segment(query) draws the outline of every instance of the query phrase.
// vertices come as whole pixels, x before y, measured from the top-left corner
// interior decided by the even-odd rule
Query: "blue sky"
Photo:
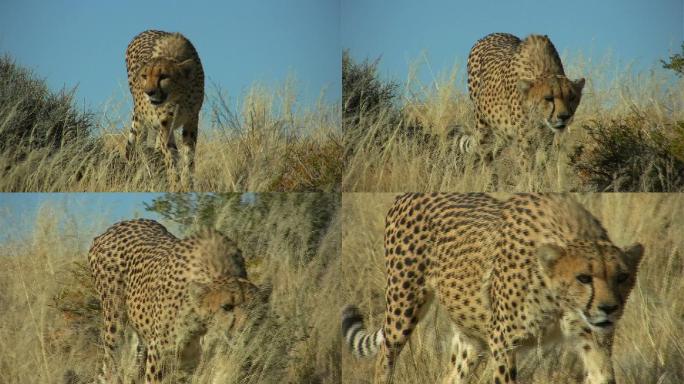
[[[21,64],[30,67],[54,89],[77,86],[79,104],[99,109],[111,98],[125,99],[128,112],[131,104],[127,86],[124,53],[127,45],[136,34],[149,28],[181,32],[193,42],[201,57],[209,85],[215,81],[234,100],[256,81],[272,89],[292,74],[298,79],[300,100],[308,104],[316,102],[323,88],[327,89],[326,101],[339,102],[341,93],[340,69],[341,55],[339,32],[339,0],[317,0],[201,1],[137,1],[133,0],[111,1],[81,1],[1,0],[0,5],[0,54],[9,53]]]
[[[610,52],[619,65],[634,64],[635,70],[659,66],[659,60],[668,57],[673,52],[681,52],[680,46],[684,36],[684,2],[680,0],[614,0],[536,1],[531,0],[461,1],[433,0],[420,1],[398,0],[391,3],[377,0],[341,0],[341,26],[342,46],[349,49],[353,58],[360,60],[366,58],[376,59],[381,56],[380,71],[383,76],[402,81],[406,78],[410,64],[426,53],[433,72],[450,70],[458,61],[464,71],[468,53],[475,41],[491,32],[507,32],[522,37],[531,33],[548,34],[561,54],[566,50],[571,54],[580,52],[598,61]],[[420,72],[421,81],[430,81],[430,71],[426,69]]]
[[[79,235],[89,242],[93,236],[97,235],[116,222],[124,220],[139,218],[146,218],[160,221],[173,233],[180,236],[179,228],[176,224],[165,219],[155,212],[145,211],[145,203],[150,204],[157,198],[165,196],[165,193],[0,193],[0,229],[0,244],[7,240],[21,238],[33,233],[41,210],[45,209],[53,214],[63,224],[67,221],[73,220],[79,228]],[[241,198],[243,203],[253,203],[258,196],[253,193],[244,193]],[[195,201],[200,194],[193,194]]]
[[[0,242],[19,237],[32,233],[36,222],[37,216],[42,207],[53,210],[59,219],[68,220],[73,217],[82,233],[84,238],[90,239],[94,235],[101,232],[115,222],[128,219],[139,218],[162,219],[157,213],[145,211],[143,202],[151,203],[154,198],[164,195],[159,193],[0,193],[0,228],[4,228],[0,236]]]

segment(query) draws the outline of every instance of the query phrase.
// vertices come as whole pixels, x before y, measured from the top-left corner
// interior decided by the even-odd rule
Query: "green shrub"
[[[669,62],[661,60],[664,68],[669,69],[675,72],[679,77],[684,76],[684,43],[682,43],[682,54],[675,54],[670,57]]]
[[[353,60],[347,49],[343,52],[342,67],[342,90],[343,96],[342,121],[345,138],[345,153],[348,157],[355,152],[357,146],[361,145],[364,138],[370,138],[370,145],[379,145],[384,142],[389,135],[397,120],[398,113],[394,105],[398,85],[394,82],[380,80],[377,71],[379,59],[371,62],[367,59],[360,63]],[[370,128],[374,125],[383,129],[376,129],[369,135]]]
[[[36,78],[32,72],[19,66],[8,56],[2,56],[0,60],[0,152],[10,151],[15,154],[15,159],[21,159],[31,150],[46,148],[52,153],[63,145],[88,136],[93,125],[92,116],[89,112],[79,111],[73,106],[74,90],[63,90],[55,94],[49,90],[44,80]]]
[[[295,250],[306,250],[305,259],[313,257],[324,235],[330,226],[339,203],[339,195],[334,193],[253,193],[185,194],[168,193],[155,199],[149,204],[145,203],[146,210],[157,214],[180,225],[183,232],[193,232],[198,228],[206,226],[216,228],[232,238],[240,239],[239,243],[245,255],[258,255],[262,253],[261,247],[265,246],[263,238],[275,234]],[[287,220],[277,218],[277,212],[284,217],[288,216]],[[264,225],[264,222],[270,223],[270,227]]]
[[[681,162],[684,162],[684,121],[679,121],[672,129],[668,131],[669,133],[666,138],[663,134],[658,140],[662,146],[666,147],[669,153]]]
[[[398,84],[390,80],[383,80],[379,78],[378,69],[379,59],[372,61],[366,59],[362,62],[356,62],[346,49],[343,53],[342,70],[343,108],[343,129],[345,136],[345,153],[347,157],[351,156],[359,145],[368,145],[378,148],[383,148],[392,137],[399,137],[433,149],[438,145],[438,138],[427,131],[420,121],[406,117],[407,113],[397,100]]]
[[[595,143],[592,147],[578,146],[570,156],[570,162],[578,174],[581,181],[593,191],[610,191],[633,192],[641,191],[662,192],[674,192],[684,190],[684,162],[682,156],[684,145],[684,131],[680,124],[679,137],[673,136],[664,137],[661,130],[649,130],[648,121],[638,117],[631,117],[624,120],[613,120],[608,124],[596,121],[584,126]]]
[[[343,115],[345,121],[357,124],[363,113],[376,113],[383,109],[391,108],[397,91],[398,85],[392,81],[384,82],[378,78],[377,67],[380,59],[371,62],[367,59],[360,63],[355,62],[351,57],[348,50],[343,51],[342,66],[343,113]]]

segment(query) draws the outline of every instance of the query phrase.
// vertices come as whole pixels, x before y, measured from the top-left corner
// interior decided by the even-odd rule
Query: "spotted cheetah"
[[[145,361],[144,377],[147,384],[161,382],[164,371],[174,366],[186,371],[197,365],[201,354],[200,339],[210,329],[219,327],[228,334],[243,328],[261,295],[258,289],[248,280],[241,252],[234,242],[215,231],[207,230],[181,240],[169,233],[164,226],[152,220],[139,219],[117,223],[95,238],[89,252],[89,266],[102,303],[103,317],[102,338],[105,348],[102,379],[109,383],[117,379],[119,350],[122,343],[126,325],[131,325],[141,345],[141,354]]]
[[[126,156],[130,161],[138,136],[146,142],[147,128],[151,128],[157,132],[156,147],[162,152],[171,184],[177,181],[175,169],[178,152],[174,137],[174,130],[182,126],[182,141],[181,152],[183,163],[181,170],[181,183],[188,188],[191,184],[190,178],[194,168],[194,156],[198,132],[198,119],[204,96],[204,73],[200,59],[192,43],[181,34],[152,30],[148,30],[137,35],[129,44],[126,51],[126,61],[129,88],[134,100],[134,112],[126,149]]]
[[[530,35],[523,40],[513,35],[505,33],[493,33],[477,41],[470,51],[467,64],[469,94],[475,108],[476,128],[482,134],[485,141],[497,129],[506,136],[522,142],[524,146],[536,132],[524,132],[527,127],[545,127],[549,130],[541,130],[542,137],[553,138],[548,133],[562,132],[571,121],[579,104],[585,82],[584,78],[572,81],[565,76],[563,66],[554,45],[546,35]]]
[[[638,243],[623,249],[614,246],[598,220],[568,195],[519,194],[502,201],[486,194],[406,194],[397,199],[386,217],[385,246],[387,280],[385,321],[382,327],[373,333],[365,330],[361,313],[356,307],[348,306],[342,312],[342,331],[347,344],[358,357],[371,356],[381,351],[375,378],[382,382],[391,382],[396,359],[434,297],[448,313],[454,327],[452,367],[444,382],[470,383],[483,354],[494,360],[493,384],[516,383],[515,351],[561,335],[582,356],[587,373],[587,383],[602,384],[615,383],[611,357],[614,331],[635,280],[644,249]]]

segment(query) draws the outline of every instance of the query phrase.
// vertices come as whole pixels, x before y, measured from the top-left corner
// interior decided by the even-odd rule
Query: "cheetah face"
[[[635,283],[638,267],[644,251],[642,244],[635,244],[622,250],[608,243],[582,242],[577,241],[563,247],[547,244],[540,247],[537,252],[542,271],[544,272],[547,284],[554,293],[564,310],[576,312],[592,330],[602,332],[612,331],[614,324],[621,317],[626,300]]]
[[[170,60],[161,58],[152,61],[148,63],[139,70],[138,75],[138,81],[149,102],[154,106],[158,106],[177,95],[184,89],[188,87],[188,83],[191,77],[193,69],[196,64],[192,58],[180,63]]]
[[[523,103],[529,114],[530,119],[533,123],[548,127],[554,132],[558,132],[562,131],[569,125],[580,102],[583,87],[585,82],[584,78],[572,81],[563,76],[552,76],[531,81],[529,80],[519,80],[518,85],[518,89],[523,97]]]
[[[220,330],[224,335],[229,336],[241,331],[250,319],[250,315],[259,303],[260,293],[256,286],[245,279],[230,277],[220,279],[208,284],[193,282],[190,289],[190,299],[196,312],[204,322],[204,326]]]

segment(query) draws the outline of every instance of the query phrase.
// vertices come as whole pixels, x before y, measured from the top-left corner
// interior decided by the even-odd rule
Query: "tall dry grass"
[[[0,131],[0,191],[29,191],[52,192],[87,191],[177,191],[188,187],[169,184],[161,155],[153,149],[154,132],[150,132],[147,145],[140,146],[139,156],[132,162],[127,162],[123,156],[131,116],[125,116],[122,100],[112,100],[106,110],[97,114],[81,111],[73,104],[73,93],[48,91],[46,84],[31,72],[16,65],[10,57],[2,57],[0,64]],[[342,141],[339,104],[326,101],[322,96],[313,105],[304,105],[297,97],[294,80],[290,79],[281,84],[269,87],[256,84],[242,96],[229,98],[218,86],[208,89],[200,124],[196,153],[193,191],[229,192],[236,191],[338,191],[342,172]]]
[[[684,223],[684,194],[612,194],[606,193],[575,195],[604,224],[615,244],[623,246],[639,241],[645,246],[645,255],[640,268],[636,285],[628,301],[624,315],[617,328],[613,359],[618,383],[639,384],[645,383],[672,384],[684,382],[684,239],[681,234]],[[359,305],[370,328],[380,326],[384,318],[384,294],[385,284],[383,238],[385,216],[394,199],[393,194],[375,194],[352,193],[343,195],[341,295],[344,302]],[[450,354],[451,328],[446,313],[434,304],[423,321],[419,324],[400,356],[395,370],[397,383],[420,383],[437,382],[446,374]],[[574,354],[558,346],[532,351],[518,358],[518,376],[522,383],[580,383],[582,366]],[[342,373],[346,383],[371,383],[376,359],[359,360],[346,350],[342,357]],[[489,366],[476,383],[488,383],[491,378],[490,370]]]
[[[256,284],[271,291],[264,318],[229,341],[214,341],[213,353],[205,357],[189,383],[321,383],[340,382],[339,347],[337,321],[331,306],[338,304],[339,277],[340,221],[337,216],[338,198],[330,198],[334,215],[314,244],[309,241],[316,226],[306,211],[310,194],[290,194],[261,215],[258,223],[248,222],[227,207],[217,213],[214,226],[238,241],[246,259],[249,278]],[[100,312],[88,270],[83,266],[92,237],[113,223],[87,223],[57,207],[47,206],[42,209],[33,232],[8,236],[0,246],[0,377],[1,383],[92,383],[98,373],[103,352],[99,337]],[[121,364],[128,379],[134,376],[134,337],[128,337]],[[171,374],[165,382],[176,382]]]
[[[347,162],[342,181],[343,190],[353,192],[446,191],[680,191],[684,188],[684,82],[662,68],[634,72],[630,66],[617,66],[609,56],[597,61],[577,54],[563,59],[567,75],[571,78],[585,77],[587,81],[573,124],[547,148],[543,132],[532,134],[533,152],[525,152],[515,143],[499,138],[483,146],[478,144],[481,133],[475,130],[473,109],[465,85],[467,75],[458,62],[449,70],[436,73],[429,83],[422,82],[417,75],[418,71],[432,70],[428,58],[417,59],[400,87],[391,103],[385,101],[380,108],[358,114],[353,122],[345,121],[349,143]],[[492,162],[480,161],[491,153],[495,154]],[[380,85],[366,93],[383,91]],[[353,91],[348,88],[342,91],[348,95]]]

